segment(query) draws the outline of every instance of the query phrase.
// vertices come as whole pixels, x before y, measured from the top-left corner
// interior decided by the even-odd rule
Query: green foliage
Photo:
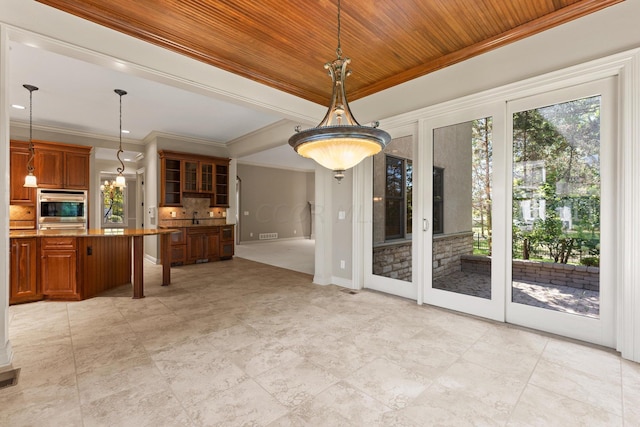
[[[600,133],[600,96],[594,96],[521,112],[514,113],[513,118],[513,225],[514,257],[516,246],[522,249],[522,258],[527,259],[533,246],[545,246],[551,261],[567,263],[576,249],[594,255],[598,254],[600,219],[600,165],[599,161]],[[531,215],[539,210],[541,215],[532,221],[523,217],[524,202]],[[565,217],[561,217],[560,212],[564,212]]]
[[[586,266],[590,266],[599,267],[599,257],[585,257],[580,260],[580,264]]]
[[[122,224],[124,216],[124,191],[120,188],[117,187],[110,190],[108,189],[103,192],[103,223],[118,224]]]

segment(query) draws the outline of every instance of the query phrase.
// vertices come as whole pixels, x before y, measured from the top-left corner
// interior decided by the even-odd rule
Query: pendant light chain
[[[342,55],[341,42],[341,15],[340,10],[341,12],[340,0],[338,0],[338,4],[337,23],[338,23],[337,28],[337,39],[338,43],[337,45],[336,54],[338,59],[341,59]]]
[[[30,154],[27,165],[27,172],[32,175],[35,169],[34,164],[34,159],[35,155],[32,135],[33,135],[32,125],[33,117],[33,92],[39,89],[38,87],[24,83],[23,87],[27,89],[30,93],[29,98],[30,107],[29,114],[29,131],[30,129],[29,138],[29,152]]]
[[[114,92],[119,95],[120,99],[119,120],[120,121],[119,126],[119,149],[117,153],[117,158],[121,165],[122,166],[116,169],[119,174],[122,175],[125,169],[125,166],[120,156],[123,152],[122,147],[122,96],[127,94],[127,92],[123,90],[119,89],[115,89]]]

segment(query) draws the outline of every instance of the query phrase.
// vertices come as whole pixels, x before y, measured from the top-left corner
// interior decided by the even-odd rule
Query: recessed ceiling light
[[[124,134],[129,134],[130,132],[130,131],[123,129],[120,131]]]
[[[16,109],[23,110],[25,109],[25,106],[20,105],[16,104],[12,104],[11,107]]]

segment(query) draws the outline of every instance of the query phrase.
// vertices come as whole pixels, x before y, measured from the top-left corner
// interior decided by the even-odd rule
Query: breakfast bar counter
[[[144,236],[159,235],[161,240],[161,260],[163,267],[162,286],[170,285],[171,247],[170,235],[177,231],[172,229],[99,229],[77,230],[32,230],[10,230],[11,252],[11,275],[10,304],[28,302],[42,299],[79,300],[89,298],[109,289],[128,283],[133,283],[133,298],[144,298],[143,262],[144,254]]]

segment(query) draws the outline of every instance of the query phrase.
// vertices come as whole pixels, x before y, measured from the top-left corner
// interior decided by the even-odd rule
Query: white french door
[[[422,124],[423,139],[418,155],[424,166],[422,177],[424,212],[429,213],[422,218],[422,226],[424,303],[435,305],[504,322],[505,278],[505,209],[505,192],[499,190],[506,186],[504,170],[505,144],[504,103],[494,103],[425,120]]]
[[[509,137],[508,174],[511,180],[507,194],[510,215],[507,225],[509,267],[506,273],[506,321],[610,347],[615,347],[615,298],[616,168],[616,79],[611,77],[589,83],[507,102],[507,133]]]
[[[402,136],[395,136],[382,152],[378,153],[369,162],[363,162],[362,168],[364,176],[364,194],[372,196],[364,199],[364,218],[369,219],[363,224],[366,229],[364,235],[364,286],[371,289],[399,296],[420,302],[418,291],[418,281],[414,280],[415,243],[413,239],[415,223],[413,216],[414,207],[413,200],[415,138],[411,129],[394,132]]]

